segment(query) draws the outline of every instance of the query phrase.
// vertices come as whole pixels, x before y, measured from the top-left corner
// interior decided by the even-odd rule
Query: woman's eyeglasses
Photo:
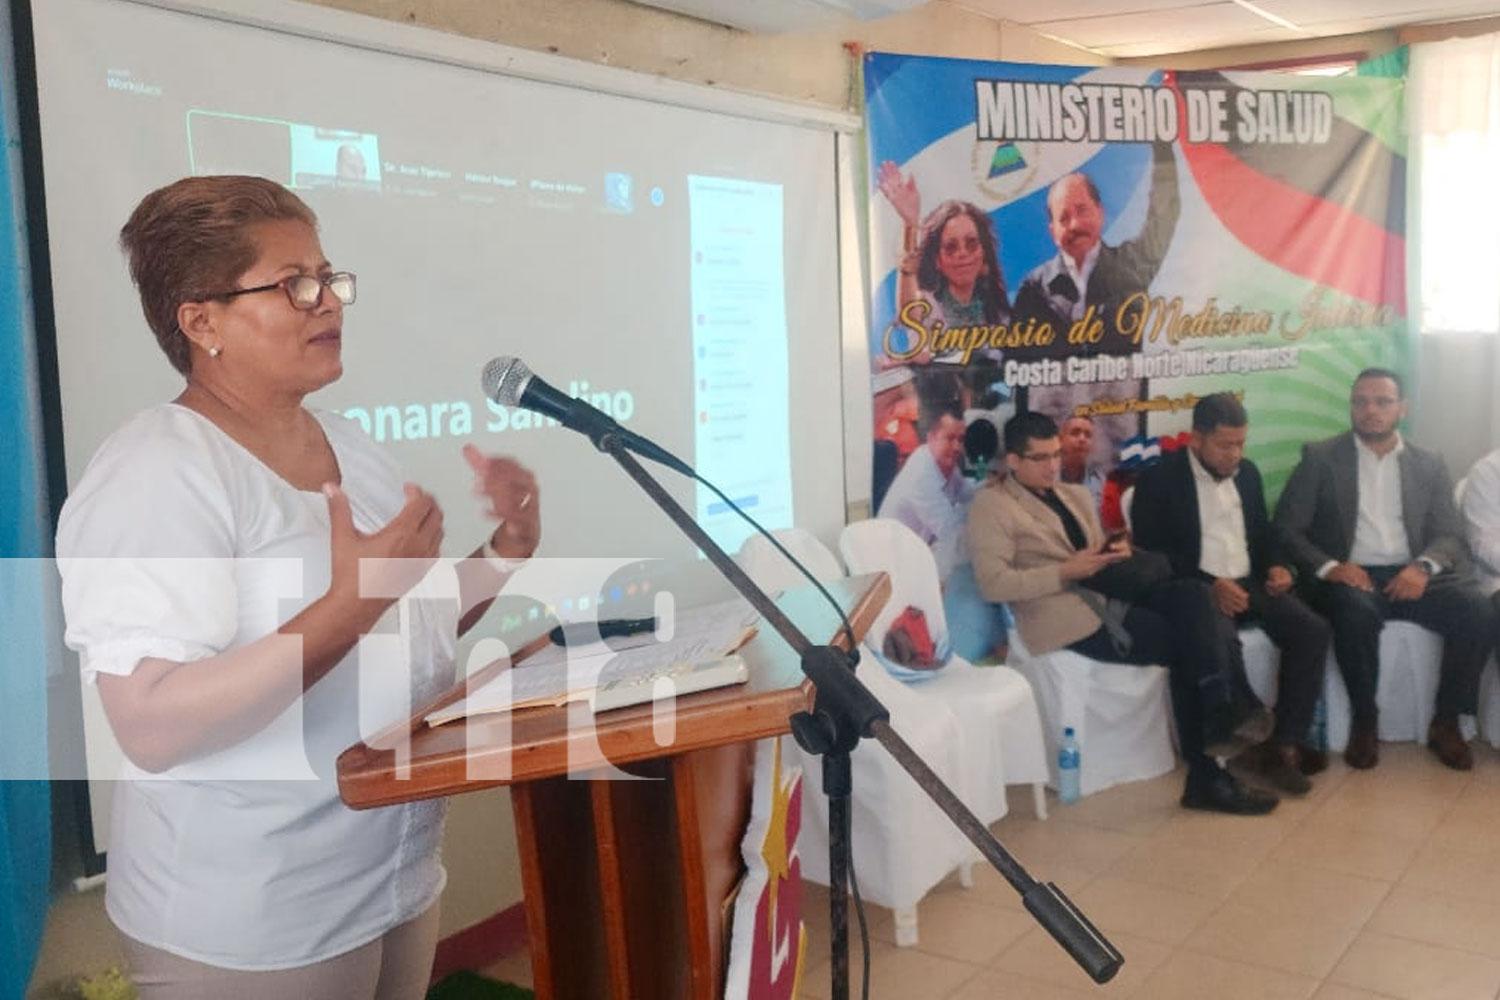
[[[284,291],[291,305],[297,310],[308,311],[317,308],[321,301],[324,288],[328,289],[342,305],[352,305],[356,299],[356,277],[354,273],[342,271],[322,276],[301,274],[293,275],[270,284],[220,293],[209,298],[228,299],[248,294],[280,289]]]
[[[941,241],[939,248],[942,254],[953,255],[962,252],[972,253],[978,251],[981,247],[981,241],[976,237],[971,236],[960,239],[953,239]]]

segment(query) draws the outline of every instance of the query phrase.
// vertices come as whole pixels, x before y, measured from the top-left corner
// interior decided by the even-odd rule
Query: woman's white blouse
[[[454,681],[457,601],[420,601],[392,608],[376,630],[272,724],[239,744],[152,776],[126,761],[114,790],[106,907],[114,923],[131,938],[190,959],[234,969],[280,969],[313,963],[347,952],[426,910],[440,894],[446,877],[438,857],[445,803],[427,802],[356,812],[343,805],[336,792],[335,759],[347,747],[409,714]],[[144,657],[193,662],[264,638],[326,591],[330,576],[330,531],[326,497],[292,487],[200,414],[168,403],[138,414],[102,444],[63,508],[57,539],[68,645],[80,653],[85,678],[132,672]],[[403,481],[396,463],[352,423],[335,414],[316,413],[336,456],[357,529],[371,533],[386,524],[404,505]]]

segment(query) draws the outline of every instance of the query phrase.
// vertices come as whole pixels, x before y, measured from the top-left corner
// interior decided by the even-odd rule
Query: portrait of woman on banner
[[[971,202],[950,199],[942,202],[923,219],[920,195],[914,177],[887,160],[880,168],[877,186],[903,222],[903,250],[899,261],[896,300],[897,322],[888,337],[913,336],[915,326],[927,331],[928,337],[914,355],[892,360],[921,363],[935,360],[948,363],[965,361],[961,351],[931,352],[931,336],[942,329],[1006,325],[1011,322],[1011,308],[998,253],[998,241],[991,218]],[[999,361],[999,350],[986,349],[969,356],[968,361]]]

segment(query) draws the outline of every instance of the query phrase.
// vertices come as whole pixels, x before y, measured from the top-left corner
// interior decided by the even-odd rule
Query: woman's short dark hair
[[[1003,430],[1004,445],[1007,453],[1021,455],[1025,453],[1029,442],[1036,440],[1047,440],[1058,437],[1059,433],[1057,423],[1042,412],[1028,411],[1015,415],[1006,421]]]
[[[131,276],[138,289],[146,321],[173,367],[186,376],[191,368],[189,341],[178,327],[177,312],[181,303],[202,301],[231,288],[255,262],[259,251],[248,230],[258,223],[295,220],[316,228],[317,217],[301,199],[279,184],[264,178],[248,176],[204,176],[185,178],[149,193],[137,206],[120,232],[120,246],[127,256]]]
[[[918,287],[935,294],[942,290],[945,280],[937,266],[943,231],[947,224],[960,215],[967,215],[975,226],[987,266],[984,273],[976,281],[975,291],[982,305],[985,321],[991,324],[1008,323],[1010,319],[1010,304],[998,255],[998,243],[991,218],[976,206],[966,201],[948,200],[939,204],[922,223],[919,242],[920,251],[917,272]]]

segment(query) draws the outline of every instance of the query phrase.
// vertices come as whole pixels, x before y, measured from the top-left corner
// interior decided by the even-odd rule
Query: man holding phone
[[[1065,648],[1108,662],[1166,666],[1169,672],[1172,708],[1188,773],[1181,801],[1185,807],[1237,814],[1263,814],[1276,807],[1276,795],[1244,786],[1214,758],[1269,736],[1273,719],[1251,695],[1247,699],[1231,680],[1232,660],[1224,630],[1208,585],[1197,579],[1173,579],[1161,555],[1135,551],[1123,535],[1107,543],[1090,495],[1084,487],[1058,481],[1062,452],[1057,425],[1044,414],[1027,412],[1008,420],[1003,431],[1008,477],[988,481],[976,494],[969,513],[968,540],[977,582],[986,600],[1009,602],[1020,636],[1030,653],[1039,655]]]
[[[1307,776],[1327,767],[1327,754],[1305,743],[1322,683],[1332,628],[1292,592],[1293,575],[1285,563],[1266,509],[1262,480],[1256,465],[1244,457],[1249,418],[1241,402],[1229,392],[1202,397],[1194,407],[1189,447],[1165,455],[1159,463],[1145,470],[1137,481],[1131,512],[1137,543],[1169,555],[1175,576],[1209,583],[1218,613],[1235,625],[1259,624],[1281,651],[1275,728],[1269,740],[1248,750],[1239,760],[1283,792],[1305,794],[1312,786]],[[1234,644],[1239,678],[1244,676],[1237,635]]]

